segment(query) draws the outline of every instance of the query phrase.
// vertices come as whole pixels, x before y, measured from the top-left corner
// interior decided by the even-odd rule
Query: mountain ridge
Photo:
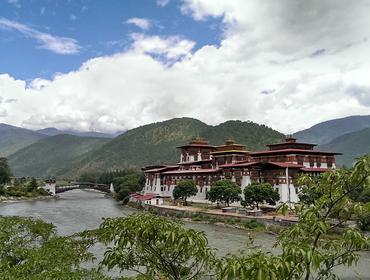
[[[370,127],[370,115],[354,115],[330,120],[319,123],[311,127],[297,132],[292,135],[297,138],[297,139],[304,142],[313,143],[320,145],[328,143],[335,138],[345,134],[361,130]]]
[[[145,165],[155,164],[172,163],[178,162],[179,154],[177,147],[187,143],[195,136],[205,137],[210,143],[215,145],[223,143],[227,139],[232,138],[239,143],[246,144],[248,149],[254,150],[264,147],[264,144],[281,141],[284,135],[266,126],[257,124],[252,122],[230,121],[214,126],[208,125],[196,119],[190,118],[175,118],[166,121],[149,124],[135,128],[111,140],[109,140],[96,149],[70,159],[68,166],[62,166],[55,174],[60,177],[73,178],[85,171],[95,171],[111,169],[121,169],[127,167],[132,167],[139,168]],[[34,168],[41,170],[33,161],[32,164],[25,164],[20,155],[16,160],[14,156],[9,160],[11,167],[16,167],[17,173],[21,170],[29,176],[28,169]],[[22,151],[24,157],[26,153]],[[36,154],[41,152],[34,151]]]

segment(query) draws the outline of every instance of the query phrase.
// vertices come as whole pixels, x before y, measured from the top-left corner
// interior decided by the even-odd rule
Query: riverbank
[[[27,196],[16,197],[0,196],[0,203],[7,203],[24,202],[41,200],[45,200],[53,198],[58,198],[55,196],[44,196],[26,197]]]
[[[273,219],[263,220],[263,217],[246,216],[233,213],[229,213],[209,212],[203,211],[197,208],[185,206],[180,207],[165,205],[146,205],[143,207],[135,203],[129,203],[127,206],[132,208],[150,212],[154,214],[188,223],[206,224],[213,225],[220,227],[236,229],[248,231],[259,232],[276,235],[286,226],[292,223],[281,223],[280,219],[275,220]]]

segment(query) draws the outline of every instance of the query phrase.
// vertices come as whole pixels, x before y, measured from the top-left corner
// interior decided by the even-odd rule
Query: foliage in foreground
[[[94,256],[88,252],[88,248],[93,245],[93,239],[79,237],[78,235],[62,237],[56,235],[54,226],[41,220],[37,220],[29,218],[13,217],[0,217],[0,279],[7,280],[46,280],[61,279],[65,280],[76,279],[105,279],[105,277],[94,270],[89,270],[79,267],[82,262],[94,260]]]
[[[113,244],[106,251],[102,262],[108,269],[117,268],[121,270],[127,270],[136,271],[142,277],[146,279],[156,279],[159,275],[163,279],[196,279],[208,272],[214,259],[214,254],[208,245],[208,241],[204,232],[200,232],[192,229],[186,229],[180,224],[163,218],[148,214],[138,213],[125,218],[106,219],[102,224],[98,236],[99,240],[107,244]]]

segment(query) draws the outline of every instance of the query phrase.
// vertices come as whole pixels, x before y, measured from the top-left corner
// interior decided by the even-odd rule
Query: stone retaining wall
[[[182,218],[186,218],[199,217],[206,219],[204,220],[211,219],[216,219],[220,221],[220,222],[225,221],[232,219],[238,219],[241,221],[250,221],[254,220],[267,226],[271,225],[288,226],[296,223],[295,221],[280,219],[267,219],[263,217],[242,216],[238,215],[233,215],[222,213],[223,214],[210,213],[202,211],[189,211],[186,209],[179,209],[167,208],[159,206],[153,205],[145,205],[144,208],[147,211],[163,216]]]

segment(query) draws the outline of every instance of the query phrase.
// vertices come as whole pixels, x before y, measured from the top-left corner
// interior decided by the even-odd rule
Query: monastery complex
[[[201,138],[195,138],[189,144],[178,147],[181,151],[180,162],[172,165],[161,165],[144,167],[145,181],[144,195],[165,198],[172,198],[172,193],[176,185],[180,180],[191,179],[195,181],[198,190],[197,194],[189,199],[198,202],[206,202],[206,193],[216,180],[229,179],[235,182],[240,186],[242,191],[252,182],[268,182],[280,193],[280,202],[297,202],[299,189],[298,178],[302,173],[317,175],[335,167],[335,157],[338,153],[315,150],[315,144],[299,143],[292,137],[288,137],[281,143],[267,145],[267,150],[252,152],[248,151],[245,145],[238,144],[231,140],[227,140],[224,145],[216,146],[209,145],[207,141]]]

